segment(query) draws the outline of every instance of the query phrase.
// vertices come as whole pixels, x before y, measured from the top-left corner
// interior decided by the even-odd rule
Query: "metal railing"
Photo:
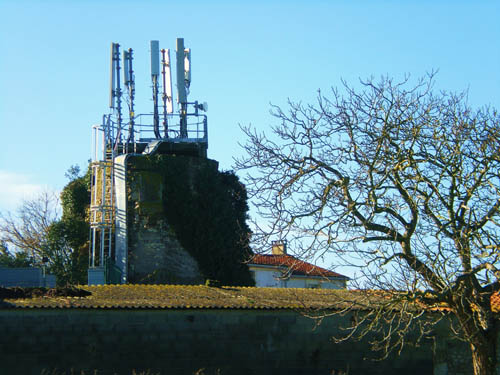
[[[166,119],[162,116],[160,123],[155,130],[154,119],[154,114],[139,114],[133,117],[133,126],[130,119],[118,123],[117,118],[113,115],[104,115],[102,124],[94,126],[93,147],[92,160],[112,160],[115,156],[126,153],[134,153],[134,143],[147,143],[157,140],[174,143],[197,143],[208,144],[207,116],[196,113],[189,113],[183,116],[179,114],[170,114],[166,116]],[[186,122],[185,134],[182,134],[181,127],[181,121],[184,117]],[[160,137],[156,136],[159,132]]]

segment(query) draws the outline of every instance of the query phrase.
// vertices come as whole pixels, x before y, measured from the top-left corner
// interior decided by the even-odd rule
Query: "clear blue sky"
[[[317,90],[339,85],[341,77],[354,84],[360,77],[387,75],[401,78],[406,72],[416,77],[438,68],[437,84],[439,88],[455,91],[469,89],[469,102],[474,106],[489,105],[500,108],[500,1],[250,1],[122,1],[88,0],[40,1],[0,0],[0,127],[2,144],[0,148],[0,212],[13,209],[20,203],[20,199],[44,188],[59,190],[67,183],[63,173],[74,163],[84,167],[90,156],[91,126],[99,122],[108,109],[109,63],[110,42],[134,49],[137,87],[137,112],[150,112],[149,40],[159,40],[161,48],[175,49],[175,39],[182,36],[192,52],[193,73],[190,99],[209,102],[209,157],[218,160],[222,169],[231,169],[233,157],[242,153],[237,143],[245,141],[237,125],[250,123],[264,131],[273,120],[269,114],[269,103],[283,105],[287,99],[313,101]]]

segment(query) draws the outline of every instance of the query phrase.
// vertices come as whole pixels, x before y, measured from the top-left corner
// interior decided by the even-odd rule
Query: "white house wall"
[[[251,269],[254,273],[255,281],[257,287],[285,287],[284,282],[279,279],[280,275],[280,272],[275,270],[269,269]]]
[[[293,276],[286,280],[280,279],[281,273],[275,269],[267,269],[252,267],[249,268],[253,273],[257,287],[267,287],[290,288],[310,288],[333,289],[342,289],[346,287],[342,280],[332,280],[328,281],[318,278],[296,277]]]

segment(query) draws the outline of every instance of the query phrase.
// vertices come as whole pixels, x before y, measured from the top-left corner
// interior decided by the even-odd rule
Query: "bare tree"
[[[319,93],[315,106],[289,102],[287,110],[273,105],[271,112],[278,122],[267,135],[248,127],[242,127],[248,138],[244,148],[248,155],[236,161],[236,170],[247,171],[246,185],[261,218],[269,220],[256,234],[256,240],[263,243],[273,238],[286,238],[303,252],[333,252],[337,258],[360,267],[366,289],[384,291],[384,299],[398,309],[374,309],[370,317],[361,324],[354,323],[349,332],[353,335],[378,330],[383,334],[377,343],[387,350],[401,345],[407,332],[418,322],[424,325],[435,322],[420,317],[416,303],[428,306],[448,306],[458,325],[460,336],[470,344],[474,374],[495,374],[497,332],[489,298],[500,288],[498,262],[499,254],[500,166],[500,117],[496,111],[488,108],[473,110],[467,105],[466,94],[432,93],[434,78],[431,74],[412,85],[408,76],[400,83],[387,78],[363,81],[360,91],[343,82],[343,94],[335,88],[329,98]]]
[[[40,262],[45,255],[51,226],[60,219],[59,199],[55,193],[44,191],[32,199],[24,200],[15,213],[0,214],[0,239],[14,248],[30,254],[36,262]]]
[[[82,274],[86,268],[88,256],[87,251],[88,246],[79,247],[78,236],[82,226],[85,234],[89,233],[84,225],[74,220],[62,220],[60,212],[59,200],[56,194],[46,191],[29,200],[24,200],[15,213],[0,214],[0,241],[19,253],[25,253],[31,264],[39,266],[43,264],[48,267],[48,271],[55,274],[59,285],[73,284],[82,282]]]

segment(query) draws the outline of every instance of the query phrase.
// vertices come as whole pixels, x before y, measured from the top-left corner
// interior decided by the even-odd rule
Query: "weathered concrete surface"
[[[199,284],[204,282],[196,260],[181,246],[176,237],[164,220],[157,220],[154,225],[146,224],[146,219],[138,215],[135,219],[134,229],[130,231],[129,241],[130,247],[129,258],[129,282],[134,283],[159,283],[182,284]]]
[[[434,375],[468,375],[473,373],[471,352],[468,344],[455,338],[450,337],[451,331],[447,330],[445,325],[441,324],[436,330],[434,350],[433,351]],[[498,373],[500,374],[500,369]]]
[[[152,310],[8,309],[0,311],[0,326],[1,374],[40,374],[43,368],[51,373],[55,369],[66,371],[73,369],[75,374],[83,371],[87,374],[123,374],[151,370],[151,374],[192,374],[201,369],[205,369],[204,374],[257,374],[262,375],[273,374],[324,374],[419,375],[432,373],[432,344],[404,350],[399,357],[380,362],[364,359],[371,354],[367,342],[349,342],[338,344],[332,343],[331,336],[339,332],[339,325],[351,316],[327,318],[316,328],[314,321],[290,310],[208,310],[196,309],[174,310]]]
[[[127,208],[126,165],[127,155],[122,155],[115,158],[115,168],[114,175],[115,179],[114,183],[116,199],[115,216],[115,261],[116,265],[121,271],[121,283],[123,284],[127,282],[128,276],[128,254],[127,219]]]

